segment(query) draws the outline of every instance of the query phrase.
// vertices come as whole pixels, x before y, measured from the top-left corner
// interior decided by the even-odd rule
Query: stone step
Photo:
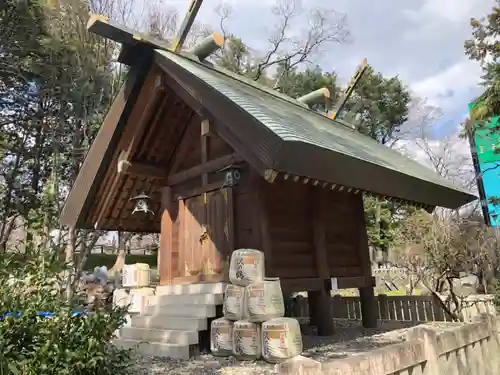
[[[127,327],[122,327],[120,333],[120,338],[126,340],[135,340],[159,343],[169,343],[183,345],[194,345],[198,343],[199,339],[199,334],[195,331],[171,330],[158,329]]]
[[[220,283],[210,283],[188,284],[166,285],[161,285],[156,288],[156,296],[167,295],[179,295],[202,294],[223,294],[225,290],[226,283],[218,282]]]
[[[165,319],[169,316],[176,316],[189,317],[202,318],[215,317],[216,313],[216,305],[165,305],[163,306],[159,305],[154,306],[147,306],[145,310],[145,315],[159,315],[166,316]]]
[[[149,306],[160,305],[160,306],[179,305],[223,305],[223,294],[221,293],[219,294],[204,294],[168,295],[170,294],[162,295],[149,296],[147,302]]]
[[[164,357],[176,359],[181,359],[186,360],[190,358],[190,349],[189,345],[184,345],[160,343],[152,343],[142,342],[138,340],[124,339],[119,339],[112,342],[117,346],[126,349],[136,349],[138,354],[146,356],[151,356]]]
[[[137,328],[148,328],[172,330],[179,330],[198,331],[207,330],[207,319],[203,318],[174,316],[156,315],[142,315],[131,318],[131,326]]]

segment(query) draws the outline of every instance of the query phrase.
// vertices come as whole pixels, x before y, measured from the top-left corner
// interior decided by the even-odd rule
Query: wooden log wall
[[[254,188],[256,182],[260,178],[251,168],[248,164],[245,164],[241,171],[242,179],[240,183],[233,189],[234,198],[234,225],[235,249],[242,248],[246,248],[261,249],[261,243],[260,226],[258,214],[258,190]]]
[[[279,182],[272,184],[265,183],[260,184],[265,214],[267,215],[267,221],[270,246],[267,252],[271,255],[266,257],[269,276],[284,278],[311,278],[318,277],[316,267],[313,234],[313,228],[311,218],[311,203],[309,191],[311,187],[298,183]]]
[[[335,192],[330,193],[326,191],[327,194],[320,194],[320,204],[323,209],[323,218],[326,234],[326,247],[328,267],[331,276],[345,277],[362,275],[361,260],[362,259],[360,250],[358,246],[358,240],[357,232],[359,228],[359,222],[365,217],[359,217],[356,208],[357,200],[360,196],[347,193]]]
[[[328,277],[362,277],[362,272],[360,251],[357,243],[358,239],[357,233],[359,222],[363,217],[359,218],[355,206],[357,196],[336,192],[326,192],[312,186],[297,182],[281,180],[271,184],[265,182],[260,185],[260,190],[268,227],[269,247],[266,259],[269,276],[278,277],[283,279],[300,278],[313,278],[320,277],[318,267],[322,260],[317,258],[322,254],[316,253],[315,246],[315,220],[321,220],[324,228],[326,239],[326,257],[328,264]],[[318,218],[315,210],[321,206],[321,212]],[[261,234],[261,238],[266,237]]]

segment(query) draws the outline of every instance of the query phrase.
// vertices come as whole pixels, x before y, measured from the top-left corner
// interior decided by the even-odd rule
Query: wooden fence
[[[450,321],[452,320],[432,296],[395,296],[377,295],[378,319],[383,320],[424,322],[435,321]],[[461,313],[464,321],[470,321],[479,314],[484,313],[496,315],[496,311],[493,302],[493,296],[489,295],[472,295],[462,300],[462,306]],[[352,297],[332,296],[333,310],[334,319],[361,320],[361,306],[359,297]],[[308,303],[307,298],[300,296],[300,295],[288,302],[287,310],[293,317],[300,318],[309,318]]]
[[[348,374],[367,375],[500,375],[500,357],[498,353],[500,349],[500,318],[486,314],[482,314],[474,318],[475,322],[458,327],[444,330],[433,329],[423,326],[414,327],[407,334],[406,341],[388,346],[365,353],[327,362],[321,363],[308,358],[300,357],[286,361],[278,366],[278,375],[308,374],[315,375],[344,375]]]

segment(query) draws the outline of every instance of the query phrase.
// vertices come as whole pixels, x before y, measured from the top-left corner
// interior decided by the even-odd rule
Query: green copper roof
[[[167,51],[157,50],[159,54],[199,79],[250,115],[287,144],[294,144],[298,143],[315,147],[331,153],[339,154],[352,158],[369,165],[381,167],[399,174],[429,183],[463,195],[463,203],[476,199],[466,191],[454,185],[430,169],[411,159],[340,123],[307,108],[300,102],[257,83],[220,68],[199,63]],[[277,161],[276,165],[277,169],[288,164]],[[346,170],[345,173],[356,173],[356,170]],[[381,190],[376,193],[385,195]],[[364,188],[351,184],[356,188]],[[375,174],[371,178],[378,178]],[[315,179],[319,176],[310,176]],[[304,153],[304,158],[309,157]]]

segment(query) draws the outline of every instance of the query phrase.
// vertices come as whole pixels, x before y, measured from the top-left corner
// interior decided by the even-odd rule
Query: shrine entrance
[[[162,233],[161,237],[171,237],[169,249],[171,260],[172,283],[176,284],[224,281],[228,279],[229,257],[233,250],[232,239],[233,235],[232,220],[233,215],[232,188],[228,187],[212,191],[188,198],[175,200],[172,205],[177,207],[177,214],[172,223],[170,233]]]

